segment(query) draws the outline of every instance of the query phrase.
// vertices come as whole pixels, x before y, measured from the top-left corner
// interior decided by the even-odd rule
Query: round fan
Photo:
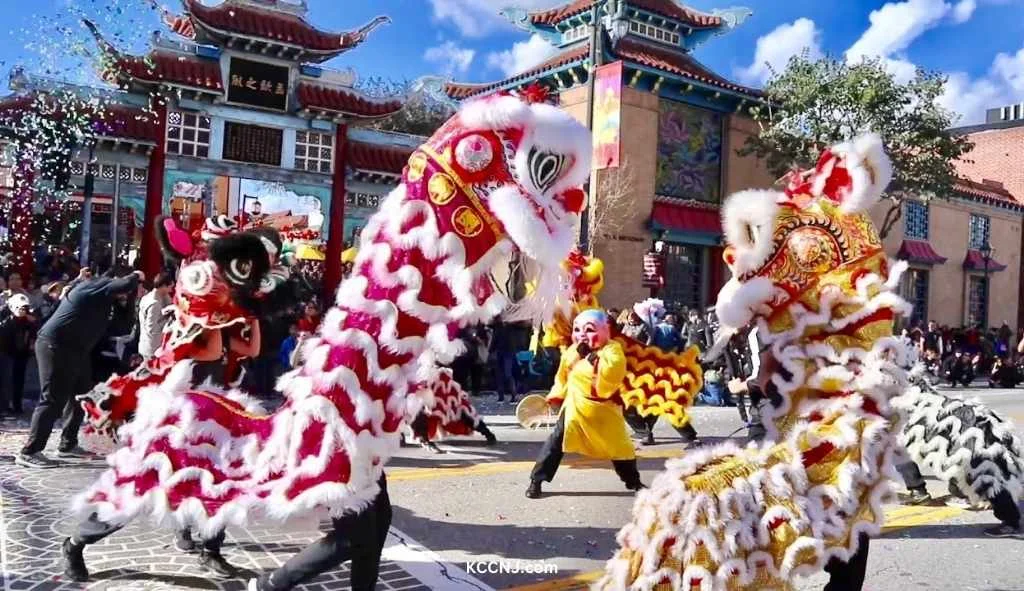
[[[556,424],[558,416],[552,409],[548,403],[544,395],[534,393],[526,396],[519,402],[516,408],[515,415],[521,426],[529,429],[548,428],[552,427]]]

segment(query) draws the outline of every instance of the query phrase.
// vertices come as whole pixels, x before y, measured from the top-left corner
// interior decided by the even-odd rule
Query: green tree
[[[967,136],[949,134],[948,130],[956,121],[957,115],[941,107],[936,100],[943,94],[946,78],[940,74],[918,70],[913,80],[903,84],[896,80],[877,59],[851,64],[833,57],[810,60],[806,54],[792,57],[784,71],[774,72],[765,89],[767,104],[753,108],[752,115],[762,128],[759,135],[750,137],[738,153],[762,158],[774,174],[783,175],[795,164],[805,168],[813,166],[824,148],[863,132],[872,131],[881,135],[894,169],[893,181],[884,195],[891,203],[879,231],[884,238],[902,216],[902,201],[909,197],[925,199],[950,197],[957,177],[954,163],[974,148]]]

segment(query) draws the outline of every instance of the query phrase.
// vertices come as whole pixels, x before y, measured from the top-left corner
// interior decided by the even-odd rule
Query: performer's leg
[[[749,424],[750,420],[747,410],[747,406],[749,405],[749,394],[745,392],[742,392],[735,395],[736,406],[742,422],[746,425]]]
[[[466,426],[482,434],[486,439],[488,445],[494,445],[497,441],[496,437],[482,419],[475,420],[467,414],[463,413],[461,420]]]
[[[352,560],[351,587],[353,591],[372,591],[376,585],[379,569],[379,560],[391,518],[391,507],[383,475],[380,481],[381,490],[371,506],[359,513],[347,513],[333,520],[333,530],[289,560],[284,566],[260,576],[254,586],[251,582],[249,588],[258,591],[284,591],[289,590],[339,565],[347,560]]]
[[[69,401],[64,410],[62,420],[63,425],[58,450],[59,454],[73,454],[78,447],[78,438],[79,430],[84,419],[84,410],[76,397],[90,391],[94,384],[92,378],[92,371],[89,357],[85,356],[83,362],[87,365],[78,368],[74,378],[73,387]]]
[[[655,442],[654,433],[658,420],[658,416],[654,415],[643,417],[644,424],[646,433],[644,443],[646,445],[653,445]]]
[[[89,575],[83,556],[85,547],[100,541],[124,526],[114,525],[99,520],[97,514],[93,513],[85,520],[80,522],[74,534],[64,540],[62,547],[62,552],[64,563],[64,575],[71,580],[78,582],[88,581]]]
[[[564,454],[562,450],[564,437],[564,414],[560,414],[554,430],[542,447],[535,465],[531,473],[531,483],[525,494],[529,498],[539,498],[541,493],[541,482],[545,481],[550,482],[556,473]]]
[[[442,453],[442,451],[435,443],[430,440],[429,433],[429,416],[425,411],[421,411],[410,425],[415,436],[419,441],[421,445],[428,448],[437,453]]]
[[[215,535],[202,541],[199,564],[207,570],[221,577],[230,578],[237,575],[237,569],[230,564],[222,555],[221,550],[225,537],[225,532],[222,530]]]
[[[896,468],[904,481],[905,485],[909,492],[907,495],[900,495],[900,499],[906,503],[912,505],[922,504],[931,500],[930,494],[928,493],[925,481],[916,463],[909,461],[897,465]]]
[[[690,421],[688,423],[681,427],[675,427],[675,429],[684,443],[691,443],[696,441],[698,437],[697,432]]]
[[[836,559],[831,559],[824,569],[830,574],[830,582],[825,586],[824,591],[859,591],[863,588],[866,572],[868,558],[869,538],[866,534],[860,534],[857,552],[846,563]]]
[[[636,438],[644,439],[647,435],[647,427],[643,417],[641,417],[635,407],[629,407],[624,410],[624,417],[631,430],[632,430]]]
[[[1018,505],[1009,492],[1005,490],[1003,490],[991,498],[991,504],[995,517],[1000,520],[1002,524],[993,528],[990,528],[985,531],[986,535],[994,537],[1008,537],[1012,536],[1017,537],[1024,535],[1024,523],[1021,522],[1021,514]]]
[[[191,528],[186,527],[176,530],[175,535],[175,540],[174,545],[180,552],[190,553],[197,551],[197,546],[191,535]]]
[[[613,460],[613,466],[616,473],[626,486],[627,489],[635,491],[646,487],[641,481],[636,458],[629,460]]]

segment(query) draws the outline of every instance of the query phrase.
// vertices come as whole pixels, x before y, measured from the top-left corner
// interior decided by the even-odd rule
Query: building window
[[[970,223],[969,248],[975,250],[980,250],[985,243],[989,242],[990,236],[990,217],[976,214],[970,214]]]
[[[333,136],[329,134],[310,131],[298,131],[296,135],[295,156],[295,168],[311,172],[330,173],[332,169],[333,141]]]
[[[589,25],[584,24],[582,25],[578,25],[572,28],[568,29],[564,32],[564,42],[570,42],[578,40],[588,36],[590,31]]]
[[[635,21],[630,21],[629,26],[630,32],[660,42],[674,45],[678,45],[680,41],[680,37],[679,33],[674,32],[669,29]]]
[[[145,183],[147,180],[147,169],[143,168],[132,168],[132,182],[137,183]]]
[[[967,319],[968,327],[974,327],[979,326],[985,323],[987,315],[988,295],[988,279],[983,276],[969,276],[969,282],[968,305],[968,317]]]
[[[703,270],[703,248],[689,245],[667,243],[664,248],[665,266],[664,270],[665,284],[660,296],[670,308],[678,310],[684,307],[691,309],[700,308],[702,304]]]
[[[208,116],[201,114],[177,111],[169,111],[167,117],[167,152],[173,154],[205,158],[209,155],[211,121]]]
[[[902,296],[913,305],[910,321],[912,326],[922,326],[927,322],[929,285],[930,276],[928,270],[912,268],[908,270],[903,279],[903,291]]]
[[[929,209],[927,204],[919,201],[906,201],[905,220],[905,237],[915,239],[927,240],[929,232]]]

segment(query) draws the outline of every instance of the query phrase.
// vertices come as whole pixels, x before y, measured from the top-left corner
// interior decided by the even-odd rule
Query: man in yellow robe
[[[640,479],[634,448],[629,436],[621,402],[617,395],[626,373],[626,359],[621,346],[610,338],[610,322],[605,312],[598,310],[587,310],[576,316],[573,326],[573,344],[562,355],[555,383],[548,397],[549,403],[562,405],[554,431],[542,448],[531,474],[531,482],[526,492],[527,498],[539,498],[541,494],[541,482],[552,480],[565,452],[577,453],[593,458],[611,460],[615,471],[630,491],[645,488]]]

